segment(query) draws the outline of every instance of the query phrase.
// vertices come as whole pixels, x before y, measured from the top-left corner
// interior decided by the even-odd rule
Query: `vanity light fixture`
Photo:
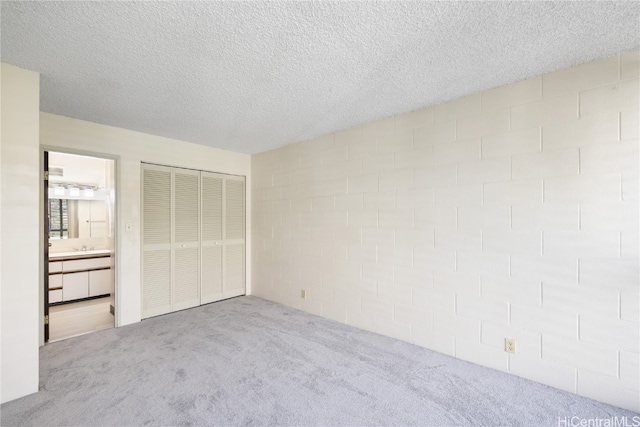
[[[61,186],[56,186],[54,189],[54,194],[58,196],[63,196],[65,193],[65,188]]]
[[[79,196],[80,194],[80,189],[76,187],[70,187],[69,190],[69,195],[72,196]]]
[[[87,188],[83,190],[83,193],[84,197],[94,197],[94,190],[91,188]]]

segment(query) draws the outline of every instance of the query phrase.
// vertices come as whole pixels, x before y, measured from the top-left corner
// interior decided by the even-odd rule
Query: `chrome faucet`
[[[83,245],[82,247],[82,251],[86,251],[87,250],[86,245]]]

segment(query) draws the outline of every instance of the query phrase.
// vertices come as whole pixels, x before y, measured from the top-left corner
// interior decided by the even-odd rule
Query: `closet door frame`
[[[142,179],[141,186],[142,200],[142,248],[141,291],[142,317],[146,318],[246,294],[246,177],[240,176],[146,163],[142,163]],[[145,202],[145,170],[152,170],[170,173],[170,183],[167,189],[170,199],[170,243],[145,244]],[[175,179],[176,173],[197,176],[198,188],[198,224],[197,241],[176,241],[176,190]],[[169,269],[170,293],[170,304],[145,309],[145,280],[149,279],[145,273],[145,256],[154,251],[165,251],[168,249],[170,254],[167,265]],[[186,301],[176,301],[176,274],[178,274],[176,266],[176,253],[181,250],[197,248],[197,296]],[[204,234],[205,203],[203,195],[204,189],[204,179],[209,177],[221,180],[221,234],[218,238],[206,240]],[[227,236],[228,204],[228,183],[231,181],[235,183],[241,182],[241,194],[230,195],[235,203],[241,201],[241,224],[234,224],[236,232],[234,236]],[[220,292],[206,294],[204,290],[207,271],[212,271],[209,261],[219,262],[216,258],[205,259],[206,248],[220,248],[219,265],[213,267],[213,271],[220,271]],[[228,283],[229,273],[233,273],[238,285],[230,289]]]

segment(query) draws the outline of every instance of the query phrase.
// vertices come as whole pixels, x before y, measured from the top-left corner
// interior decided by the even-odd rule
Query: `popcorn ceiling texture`
[[[413,2],[378,3],[329,2],[2,2],[2,61],[41,73],[41,110],[52,113],[246,153],[255,153],[446,101],[639,46],[640,2],[519,3]]]

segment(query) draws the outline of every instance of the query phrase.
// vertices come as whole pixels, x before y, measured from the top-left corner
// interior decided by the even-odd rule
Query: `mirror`
[[[49,228],[50,239],[64,239],[98,237],[105,237],[107,234],[107,208],[105,200],[78,200],[49,198]]]

